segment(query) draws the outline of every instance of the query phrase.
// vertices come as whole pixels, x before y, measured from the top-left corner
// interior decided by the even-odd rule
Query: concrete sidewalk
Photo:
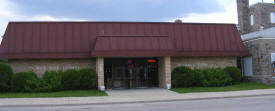
[[[255,90],[240,91],[224,92],[216,92],[196,93],[192,93],[180,94],[164,89],[137,89],[135,90],[113,90],[107,91],[107,92],[109,96],[101,97],[73,97],[51,98],[20,98],[4,99],[0,99],[0,107],[7,107],[40,106],[63,106],[70,105],[68,106],[77,105],[91,105],[116,104],[139,103],[159,102],[178,101],[194,100],[211,99],[225,98],[242,97],[259,96],[270,95],[275,95],[275,89]]]

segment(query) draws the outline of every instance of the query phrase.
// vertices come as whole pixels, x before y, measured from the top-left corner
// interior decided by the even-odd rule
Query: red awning
[[[100,36],[102,37],[97,37],[96,43],[91,55],[94,56],[172,56],[176,54],[176,52],[172,41],[169,37],[165,36],[115,36],[117,37],[111,36]]]

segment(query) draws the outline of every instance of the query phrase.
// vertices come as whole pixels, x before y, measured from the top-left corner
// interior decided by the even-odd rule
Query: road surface
[[[168,102],[146,103],[125,104],[103,105],[96,105],[74,106],[68,106],[46,107],[4,107],[0,108],[0,111],[275,111],[275,96],[259,96],[255,97],[233,98],[218,99],[202,100],[180,101]]]

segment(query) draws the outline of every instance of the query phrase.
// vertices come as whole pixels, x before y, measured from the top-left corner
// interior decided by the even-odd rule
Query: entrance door
[[[136,85],[133,87],[138,88],[144,88],[149,87],[149,81],[148,77],[147,64],[144,64],[142,60],[140,63],[136,63],[132,70],[133,70],[133,74],[134,78],[133,82],[135,82],[134,84]]]
[[[112,79],[113,88],[121,89],[120,88],[126,89],[124,88],[129,88],[129,87],[128,83],[130,79],[129,76],[130,76],[129,74],[129,70],[126,66],[126,64],[122,61],[114,61],[112,65],[113,70],[112,75],[113,78]]]
[[[106,59],[105,62],[105,82],[106,88],[119,89],[138,88],[158,87],[158,80],[157,63],[157,59],[153,59],[149,58],[150,59],[146,59],[142,58],[144,59]],[[152,60],[150,61],[147,60]]]

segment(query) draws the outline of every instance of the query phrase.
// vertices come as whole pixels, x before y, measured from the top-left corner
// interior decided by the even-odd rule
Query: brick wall
[[[158,75],[159,79],[158,77],[159,81],[159,87],[163,88],[167,88],[167,84],[170,84],[171,86],[171,58],[170,56],[167,56],[163,57],[159,57],[158,67],[159,77]]]
[[[95,69],[96,61],[96,59],[53,59],[55,60],[47,59],[43,59],[39,60],[9,60],[8,62],[11,66],[15,73],[16,72],[21,72],[32,71],[36,73],[40,78],[44,72],[48,70],[60,70],[75,69],[84,68],[91,67],[89,68]]]
[[[96,65],[97,79],[97,83],[98,89],[103,91],[104,89],[105,91],[104,82],[104,57],[97,57],[96,61]]]
[[[223,68],[227,66],[237,66],[237,58],[235,57],[172,57],[171,60],[172,70],[177,67],[180,66],[188,66],[188,67],[201,69],[206,68]]]

